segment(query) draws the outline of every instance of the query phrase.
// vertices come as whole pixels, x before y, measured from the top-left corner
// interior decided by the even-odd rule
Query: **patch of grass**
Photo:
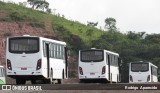
[[[8,3],[0,2],[0,9],[4,11],[6,11],[6,16],[9,16],[5,19],[6,18],[0,19],[0,20],[4,20],[10,22],[11,21],[17,22],[22,21],[22,22],[27,20],[31,20],[31,21],[28,25],[32,26],[33,27],[38,27],[45,28],[47,20],[52,24],[52,28],[51,26],[50,28],[54,29],[50,31],[54,31],[58,33],[64,33],[62,34],[57,35],[57,38],[59,38],[63,40],[64,41],[66,41],[66,37],[68,41],[67,42],[69,43],[70,47],[75,47],[79,48],[79,44],[76,46],[72,46],[72,45],[74,41],[70,39],[70,36],[76,36],[76,38],[82,42],[83,46],[90,47],[88,48],[92,47],[92,42],[96,40],[103,35],[104,32],[99,29],[98,29],[94,27],[90,27],[80,23],[76,21],[72,21],[68,20],[63,17],[53,15],[40,11],[30,9],[32,8],[27,8],[22,6],[16,5],[18,4]],[[46,30],[47,32],[47,29]]]
[[[12,33],[10,32],[6,32],[2,35],[4,35],[4,37],[8,37],[12,36]]]

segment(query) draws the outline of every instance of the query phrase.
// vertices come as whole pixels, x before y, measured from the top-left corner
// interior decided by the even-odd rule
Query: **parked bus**
[[[0,84],[6,84],[5,73],[4,67],[0,65]]]
[[[157,71],[157,66],[156,66],[149,62],[131,62],[129,65],[129,83],[144,82],[158,82]]]
[[[84,50],[80,50],[79,53],[78,65],[79,69],[78,68],[80,82],[86,82],[91,80],[92,81],[104,81],[102,82],[106,81],[115,82],[120,82],[119,63],[120,65],[119,54],[117,53],[106,50],[101,49],[97,49],[91,48],[93,49]]]
[[[14,37],[7,38],[6,53],[6,66],[7,74],[8,76],[16,79],[16,83],[19,84],[25,84],[26,80],[31,80],[31,84],[35,84],[37,80],[42,80],[43,82],[41,83],[52,83],[56,80],[59,83],[61,83],[61,80],[67,78],[68,76],[67,54],[67,52],[66,43],[61,41],[54,40],[41,37],[25,35],[24,36]]]

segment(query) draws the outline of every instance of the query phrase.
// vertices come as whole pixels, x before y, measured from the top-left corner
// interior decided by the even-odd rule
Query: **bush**
[[[2,35],[4,35],[4,37],[8,37],[12,36],[12,33],[10,32],[6,32]]]
[[[45,28],[44,23],[36,22],[33,23],[32,21],[31,23],[27,24],[33,27],[42,28],[44,28],[44,26]]]
[[[19,16],[21,15],[17,12],[14,12],[9,15],[11,19],[11,20],[16,21],[20,21],[24,20],[24,16]]]

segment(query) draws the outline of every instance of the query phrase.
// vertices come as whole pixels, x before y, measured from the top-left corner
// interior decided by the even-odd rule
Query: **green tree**
[[[42,9],[44,11],[45,8],[47,10],[49,6],[49,3],[44,0],[45,1],[38,0],[37,3],[36,9]]]
[[[140,32],[136,33],[135,31],[130,31],[127,33],[127,37],[130,39],[135,40],[145,39],[147,35],[146,36],[145,32]]]
[[[105,28],[109,29],[107,30],[115,31],[117,29],[116,26],[116,20],[115,19],[110,17],[111,18],[106,18],[105,21]]]
[[[27,1],[32,7],[32,9],[34,9],[36,5],[36,2],[39,0],[27,0]]]
[[[53,11],[49,8],[47,8],[46,12],[49,14],[53,13],[51,12]]]
[[[89,26],[94,27],[98,25],[98,22],[94,23],[95,22],[88,22],[87,20],[87,26]]]
[[[160,44],[160,34],[152,34],[154,35],[150,35],[146,36],[145,41],[145,42],[153,44]]]
[[[19,5],[25,7],[27,6],[27,2],[19,2]]]
[[[32,9],[42,9],[44,11],[45,8],[47,10],[49,6],[49,3],[47,1],[43,0],[27,0],[27,1],[32,7]]]

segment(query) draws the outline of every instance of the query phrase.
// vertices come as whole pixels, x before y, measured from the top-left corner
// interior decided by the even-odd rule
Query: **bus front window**
[[[104,55],[103,50],[83,50],[85,51],[81,51],[81,61],[84,62],[98,62],[103,61],[104,57]]]
[[[38,45],[39,47],[38,38],[12,38],[10,39],[9,40],[9,52],[14,53],[35,53],[39,51],[39,49]]]
[[[148,63],[132,63],[131,66],[131,71],[136,72],[145,72],[149,70],[149,66]]]

